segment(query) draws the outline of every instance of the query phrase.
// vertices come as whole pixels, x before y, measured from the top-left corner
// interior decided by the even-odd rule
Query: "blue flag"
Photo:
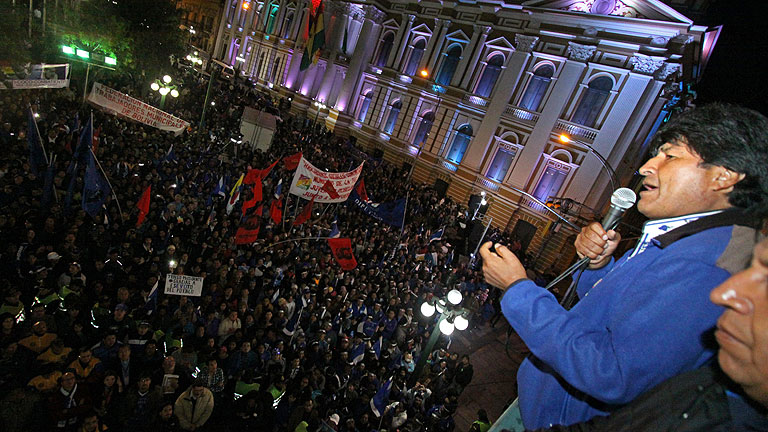
[[[282,193],[282,177],[278,182],[278,183],[275,189],[274,196],[277,199],[279,199]]]
[[[294,314],[288,322],[283,330],[283,333],[288,336],[293,336],[300,319],[301,314],[302,314],[304,309],[302,308],[299,312]]]
[[[331,238],[339,238],[340,236],[340,231],[337,225],[337,218],[335,218],[332,224],[331,228],[331,232],[330,232],[328,237]]]
[[[438,241],[442,239],[444,232],[445,227],[444,229],[444,227],[437,231],[433,234],[432,235],[429,240],[430,243],[434,241]]]
[[[34,115],[30,106],[28,113],[28,124],[27,139],[30,155],[30,168],[35,175],[38,176],[40,172],[40,168],[47,166],[46,158],[40,135],[37,126]]]
[[[377,361],[380,357],[382,345],[382,336],[379,336],[378,340],[373,344],[372,349],[374,352]]]
[[[365,342],[359,344],[351,350],[350,355],[351,359],[351,363],[354,365],[360,362],[364,359],[365,351]]]
[[[168,152],[163,160],[165,162],[171,162],[178,163],[178,159],[176,155],[175,155],[173,143],[170,147]]]
[[[384,413],[388,404],[389,400],[389,394],[391,389],[392,383],[392,378],[390,377],[379,389],[372,399],[370,401],[370,407],[373,412],[377,417],[381,417]]]
[[[72,172],[77,163],[83,164],[83,165],[87,163],[91,153],[92,143],[93,119],[91,115],[88,122],[82,131],[73,155],[73,160],[68,171]]]
[[[157,281],[152,288],[148,296],[147,295],[147,300],[144,306],[145,311],[147,311],[147,315],[151,315],[157,307],[158,283]]]
[[[89,215],[95,219],[103,206],[110,191],[108,183],[96,166],[95,159],[92,155],[89,159],[85,177],[85,182],[83,190],[82,207]]]
[[[383,203],[370,203],[362,200],[357,191],[353,188],[350,194],[348,201],[352,202],[355,206],[368,215],[382,222],[395,227],[402,227],[404,220],[405,206],[406,200],[405,198]]]

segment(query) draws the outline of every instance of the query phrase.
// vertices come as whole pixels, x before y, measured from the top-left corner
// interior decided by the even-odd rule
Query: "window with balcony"
[[[390,108],[383,130],[386,134],[391,134],[394,129],[399,114],[402,107],[402,101],[398,100],[391,104]]]
[[[591,128],[595,126],[596,122],[606,103],[613,85],[613,81],[605,75],[594,79],[589,83],[578,105],[572,118],[572,122]]]
[[[374,64],[378,67],[382,67],[386,66],[386,63],[390,54],[393,45],[394,39],[394,32],[387,32],[382,39],[380,44],[379,51]]]
[[[294,18],[294,14],[293,12],[289,12],[284,20],[283,26],[282,37],[285,39],[290,38],[291,29],[291,25]]]
[[[425,49],[426,44],[423,38],[417,41],[414,45],[411,51],[408,61],[404,70],[404,74],[408,76],[412,76],[416,74],[417,70]]]
[[[357,120],[361,122],[364,122],[372,100],[372,91],[368,91],[365,95],[363,95]]]
[[[519,106],[530,111],[538,111],[551,80],[554,73],[554,69],[551,65],[545,64],[536,69],[522,98]]]
[[[437,75],[436,82],[438,85],[449,86],[461,57],[462,51],[460,45],[454,45],[446,52],[444,60]]]
[[[567,176],[568,172],[557,168],[556,166],[551,165],[547,166],[538,183],[532,195],[541,201],[545,201],[550,197],[557,196]]]
[[[495,54],[488,60],[476,87],[475,94],[476,94],[482,97],[488,97],[491,93],[494,86],[501,72],[504,61],[503,55],[499,54]]]
[[[435,119],[435,114],[430,111],[424,114],[423,114],[419,123],[417,131],[412,142],[414,146],[420,147],[423,145],[427,138],[432,126]]]
[[[450,149],[447,156],[447,159],[455,163],[460,163],[472,137],[473,130],[470,124],[464,124],[457,129]]]
[[[514,160],[518,150],[511,146],[499,146],[495,155],[487,171],[486,176],[488,178],[498,182],[503,182],[511,165]]]

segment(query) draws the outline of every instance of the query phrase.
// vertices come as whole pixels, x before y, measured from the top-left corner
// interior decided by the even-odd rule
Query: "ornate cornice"
[[[532,52],[535,47],[536,43],[538,42],[539,38],[535,36],[516,34],[515,39],[516,50],[523,52]]]
[[[632,71],[646,75],[653,75],[664,64],[665,58],[663,57],[650,56],[638,53],[636,53],[631,60],[632,67]]]
[[[366,19],[370,19],[376,23],[382,23],[386,16],[386,14],[374,6],[370,5],[365,6]]]
[[[678,63],[670,63],[664,62],[661,67],[656,70],[654,74],[654,78],[658,80],[665,81],[671,76],[675,76],[681,73],[682,69],[682,65]]]
[[[568,59],[581,62],[588,62],[593,56],[596,50],[596,46],[579,44],[573,42],[569,42],[567,51]]]

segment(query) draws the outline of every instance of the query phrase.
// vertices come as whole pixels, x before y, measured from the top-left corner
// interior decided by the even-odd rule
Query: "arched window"
[[[488,97],[490,94],[501,72],[504,60],[503,54],[496,54],[489,59],[483,72],[478,82],[475,93],[482,97]]]
[[[498,182],[502,182],[506,176],[511,164],[515,158],[517,151],[516,147],[508,146],[499,146],[499,147],[490,165],[486,174],[487,177]]]
[[[391,134],[393,130],[402,107],[402,104],[400,100],[398,100],[391,104],[390,110],[383,129],[384,133]]]
[[[275,61],[273,65],[272,71],[268,77],[268,81],[276,80],[277,74],[281,59],[278,57]]]
[[[291,27],[292,22],[294,17],[294,13],[293,12],[289,12],[284,20],[283,27],[282,37],[286,39],[290,37]]]
[[[452,145],[448,154],[447,159],[456,163],[460,163],[472,137],[473,129],[469,124],[465,124],[457,129]]]
[[[267,18],[267,23],[265,29],[265,34],[272,34],[274,27],[275,21],[279,8],[279,4],[272,4],[268,12],[269,14]]]
[[[534,73],[524,94],[521,100],[520,106],[525,109],[532,111],[538,111],[539,107],[554,74],[554,68],[550,65],[546,64],[537,68]]]
[[[365,121],[366,116],[370,106],[372,99],[372,91],[368,91],[363,97],[360,109],[358,116],[358,121],[362,122]]]
[[[416,133],[412,142],[412,144],[420,148],[426,140],[435,119],[435,114],[430,111],[423,115],[420,122]]]
[[[595,79],[590,82],[571,120],[575,123],[583,125],[587,127],[594,127],[598,117],[604,106],[610,94],[613,84],[610,78],[603,76]]]
[[[415,74],[424,52],[426,43],[424,39],[420,39],[420,40],[416,42],[411,51],[411,54],[405,69],[403,74],[411,76]]]
[[[448,50],[444,61],[441,66],[436,79],[436,84],[444,86],[449,86],[452,79],[461,56],[462,51],[460,45],[454,45]]]
[[[381,42],[379,51],[378,55],[374,64],[378,67],[382,67],[386,66],[386,63],[390,54],[393,45],[394,39],[394,32],[387,32],[384,36]]]

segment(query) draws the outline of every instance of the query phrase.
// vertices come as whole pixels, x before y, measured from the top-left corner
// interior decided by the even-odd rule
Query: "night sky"
[[[698,103],[717,101],[734,103],[749,107],[768,115],[768,73],[765,59],[768,54],[768,34],[765,30],[765,13],[766,3],[762,0],[745,0],[741,1],[722,0],[713,2],[705,17],[695,21],[698,25],[723,25],[723,29],[708,66],[698,87]]]

